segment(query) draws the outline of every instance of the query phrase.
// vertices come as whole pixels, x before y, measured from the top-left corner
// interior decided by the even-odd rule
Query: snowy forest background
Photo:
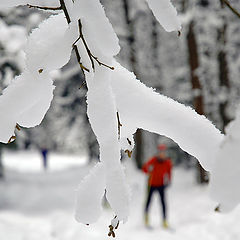
[[[179,38],[176,33],[166,33],[156,21],[146,3],[139,0],[121,0],[117,1],[103,0],[102,3],[111,22],[120,40],[121,51],[117,58],[124,67],[134,72],[137,77],[148,86],[153,87],[159,92],[180,102],[193,107],[200,114],[204,114],[220,129],[224,132],[224,128],[234,117],[236,104],[239,100],[239,93],[240,89],[239,80],[240,63],[239,34],[240,29],[239,18],[220,0],[211,1],[205,0],[189,0],[173,1],[181,18],[183,30]],[[73,59],[61,70],[55,72],[55,97],[47,114],[42,124],[38,128],[24,130],[20,132],[18,140],[9,147],[17,149],[41,148],[46,147],[51,151],[64,152],[77,152],[88,155],[90,161],[98,157],[98,146],[87,119],[86,112],[86,89],[83,76],[77,62]],[[22,72],[23,55],[21,50],[25,43],[27,35],[45,18],[47,13],[42,11],[29,9],[25,7],[20,7],[7,11],[0,11],[0,52],[1,56],[0,67],[1,89],[7,86],[12,78]],[[150,133],[138,130],[135,137],[136,144],[133,157],[137,160],[137,166],[140,167],[143,161],[153,154],[157,143],[169,141]],[[188,158],[170,140],[169,145],[182,156],[175,158],[177,162]],[[238,10],[239,0],[232,0],[231,5]]]

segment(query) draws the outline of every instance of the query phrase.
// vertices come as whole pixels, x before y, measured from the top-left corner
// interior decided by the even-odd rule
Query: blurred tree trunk
[[[131,19],[130,14],[130,2],[132,1],[126,0],[122,0],[123,4],[125,20],[126,24],[127,24],[128,32],[127,40],[129,48],[129,52],[130,66],[132,71],[133,71],[137,78],[138,78],[137,64],[137,60],[135,52],[135,48],[134,46],[136,39],[135,40],[134,27],[134,19]],[[138,168],[141,168],[143,162],[144,150],[143,145],[144,143],[142,130],[138,129],[135,134],[135,158],[136,164]]]
[[[222,129],[224,133],[224,129],[226,126],[231,120],[227,113],[228,102],[228,98],[227,95],[230,89],[230,85],[228,67],[227,56],[225,48],[226,48],[227,39],[226,35],[227,29],[227,24],[224,16],[223,14],[222,21],[223,19],[223,23],[222,28],[218,29],[218,37],[217,41],[219,44],[218,63],[219,69],[219,82],[220,88],[225,94],[225,99],[220,102],[219,107],[219,111],[222,121]],[[220,0],[221,4],[221,8],[224,9],[225,3],[221,0]]]
[[[2,160],[2,148],[0,144],[0,178],[1,180],[4,176],[4,170]]]
[[[202,87],[199,78],[197,74],[197,70],[199,66],[198,48],[194,30],[194,21],[192,20],[189,25],[189,27],[187,37],[187,41],[189,58],[189,62],[191,77],[191,81],[193,93],[193,105],[195,109],[198,114],[203,115],[204,113],[204,104],[202,92]],[[207,173],[198,162],[197,164],[198,172],[198,182],[202,184],[208,182],[208,175]]]

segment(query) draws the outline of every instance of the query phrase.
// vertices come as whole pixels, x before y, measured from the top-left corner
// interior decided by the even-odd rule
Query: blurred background
[[[82,177],[86,175],[89,169],[98,159],[98,144],[89,124],[86,112],[86,88],[81,70],[73,54],[71,61],[61,70],[53,72],[54,83],[56,87],[52,104],[42,124],[34,129],[21,129],[15,142],[8,145],[0,145],[0,240],[31,239],[74,239],[78,237],[94,239],[107,236],[107,227],[112,215],[108,207],[99,223],[91,229],[76,224],[73,219],[75,190]],[[234,117],[240,94],[240,19],[236,12],[240,12],[240,0],[230,0],[232,9],[222,0],[172,0],[180,16],[183,28],[180,37],[176,32],[166,33],[154,18],[145,1],[141,0],[101,0],[106,12],[119,38],[122,49],[117,57],[121,64],[134,73],[143,82],[157,91],[195,109],[198,113],[207,116],[223,133],[226,126]],[[240,215],[239,208],[228,215],[217,215],[213,211],[215,204],[207,196],[207,184],[209,177],[193,157],[184,152],[172,140],[139,129],[135,135],[135,146],[131,160],[123,157],[123,162],[126,166],[127,177],[132,188],[133,202],[133,212],[128,223],[119,230],[119,239],[135,237],[142,238],[164,236],[166,240],[181,237],[185,239],[218,239],[240,239],[240,231],[235,227]],[[170,212],[172,221],[176,228],[175,232],[161,232],[160,228],[149,233],[141,229],[143,204],[145,197],[145,178],[140,171],[142,164],[155,153],[160,142],[168,145],[168,154],[174,162],[174,173],[173,184],[169,191]],[[24,55],[22,51],[26,43],[26,38],[29,34],[49,13],[25,7],[19,7],[14,9],[0,10],[0,93],[14,77],[22,72]],[[153,211],[158,207],[157,203],[152,207]],[[152,221],[158,222],[158,215]]]

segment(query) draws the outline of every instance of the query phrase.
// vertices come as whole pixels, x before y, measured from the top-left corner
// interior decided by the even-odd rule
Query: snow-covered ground
[[[50,154],[50,170],[45,173],[42,169],[40,154],[35,152],[22,152],[18,153],[4,152],[4,163],[6,167],[6,179],[0,183],[0,240],[84,240],[107,239],[108,226],[114,215],[109,207],[104,204],[104,213],[98,222],[89,226],[81,225],[74,220],[74,213],[76,189],[83,176],[87,174],[89,166],[85,165],[85,159],[79,156]],[[169,212],[169,219],[171,230],[162,230],[160,217],[161,212],[158,203],[157,195],[153,200],[150,213],[153,230],[145,229],[143,223],[143,209],[145,198],[145,188],[146,178],[142,173],[135,170],[130,159],[125,161],[127,177],[132,189],[132,197],[130,218],[126,224],[121,224],[116,233],[116,239],[127,240],[137,239],[142,240],[152,239],[175,240],[240,240],[240,207],[227,214],[220,214],[213,211],[216,205],[208,196],[208,191],[207,187],[196,185],[194,171],[187,171],[182,168],[175,168],[173,174],[173,182],[167,193]]]

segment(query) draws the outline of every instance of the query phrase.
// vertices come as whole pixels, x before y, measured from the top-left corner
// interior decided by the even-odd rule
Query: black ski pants
[[[166,218],[166,211],[165,194],[165,186],[149,186],[147,199],[145,208],[145,212],[147,215],[149,208],[153,193],[156,191],[159,193],[162,209],[162,213],[164,221]]]

